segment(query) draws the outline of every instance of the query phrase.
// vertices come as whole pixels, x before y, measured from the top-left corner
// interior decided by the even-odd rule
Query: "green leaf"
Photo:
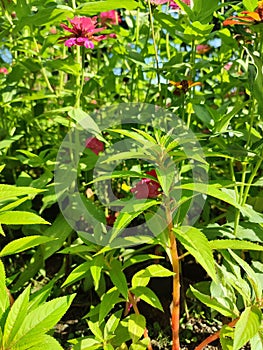
[[[103,268],[104,264],[104,259],[103,254],[101,254],[96,256],[95,256],[92,261],[92,265],[90,266],[90,270],[94,283],[95,290],[97,291],[99,287],[100,278],[101,276],[101,272]]]
[[[164,259],[164,257],[162,256],[150,254],[143,254],[141,255],[135,255],[130,258],[126,261],[124,262],[123,266],[123,270],[128,267],[131,266],[132,266],[137,263],[139,263],[153,259]]]
[[[61,5],[57,5],[55,6],[51,6],[40,9],[36,14],[28,15],[30,16],[23,17],[18,25],[17,29],[21,29],[26,25],[29,23],[36,26],[41,26],[49,24],[54,24],[60,22],[60,21],[72,16],[73,15],[73,11],[71,7]]]
[[[27,287],[19,296],[15,301],[11,308],[6,320],[4,328],[3,337],[3,342],[4,346],[8,347],[7,344],[11,344],[13,339],[18,331],[24,320],[26,316],[29,299],[30,289],[30,287]]]
[[[48,222],[39,216],[33,213],[24,211],[6,211],[4,212],[0,212],[0,222],[1,224],[12,225],[16,225],[35,224],[49,224],[49,222]]]
[[[69,342],[75,344],[73,347],[73,350],[94,350],[101,349],[102,347],[101,342],[93,338],[89,337],[85,338],[78,339],[70,340],[69,341]]]
[[[261,322],[262,316],[261,311],[257,306],[253,305],[251,306],[246,308],[242,313],[240,317],[235,326],[234,335],[234,337],[233,350],[238,350],[252,338],[256,335],[258,331],[261,324]]]
[[[130,290],[134,295],[147,303],[155,308],[159,309],[159,310],[163,311],[163,308],[158,298],[154,292],[150,289],[147,287],[142,286],[138,286],[134,288],[131,288]]]
[[[132,279],[131,284],[133,288],[140,286],[143,286],[146,287],[150,280],[150,277],[145,275],[144,276],[145,270],[140,270],[133,275]]]
[[[249,80],[250,84],[250,88],[252,93],[256,99],[258,103],[258,107],[260,114],[263,110],[262,91],[261,87],[263,83],[263,69],[262,71],[263,65],[262,60],[260,57],[253,55],[246,47],[245,49],[250,57],[252,62],[248,67]]]
[[[0,253],[0,257],[1,257],[18,253],[26,250],[36,246],[47,242],[51,240],[53,240],[53,238],[48,237],[44,236],[40,236],[34,235],[35,236],[22,237],[24,238],[17,239],[12,241],[5,246]]]
[[[13,199],[20,196],[29,196],[29,195],[33,197],[38,194],[42,192],[43,192],[43,190],[27,187],[17,187],[13,185],[0,184],[0,200],[4,200]]]
[[[179,229],[174,229],[176,236],[181,243],[190,254],[192,254],[197,261],[206,271],[211,278],[216,282],[217,279],[214,260],[212,250],[206,237],[198,228],[184,226]]]
[[[233,328],[228,326],[229,325],[224,325],[220,330],[220,341],[222,348],[222,350],[233,350],[233,342],[234,330]]]
[[[10,211],[11,210],[17,207],[29,199],[32,199],[29,197],[24,197],[22,198],[21,198],[10,203],[0,208],[0,212]]]
[[[49,257],[61,248],[67,238],[71,233],[72,229],[65,219],[61,213],[56,218],[53,224],[46,229],[43,233],[45,236],[55,238],[55,239],[43,244],[43,246],[39,247],[35,253],[27,266],[24,271],[20,274],[18,279],[14,286],[13,285],[13,290],[16,290],[20,288],[35,275],[44,264],[45,259]]]
[[[201,22],[206,23],[210,22],[212,18],[212,16],[214,12],[218,7],[218,1],[216,0],[210,0],[209,2],[206,0],[194,0],[194,5],[192,9],[194,15],[196,19]]]
[[[124,170],[126,171],[115,171],[110,174],[101,175],[101,176],[95,178],[93,181],[89,182],[89,184],[97,182],[115,178],[124,178],[128,177],[141,178],[142,176],[142,174],[134,171],[130,171]],[[121,155],[120,159],[128,159],[124,156],[123,158],[123,153],[118,154]],[[126,154],[130,152],[124,152]],[[136,153],[135,153],[136,155],[138,154]]]
[[[226,249],[241,250],[248,250],[263,251],[263,247],[258,244],[247,241],[242,240],[221,239],[223,240],[213,240],[209,241],[210,248],[214,250]]]
[[[135,343],[141,338],[143,334],[146,327],[146,321],[144,316],[139,314],[132,314],[129,319],[128,322],[128,329],[132,342]]]
[[[215,132],[220,132],[222,133],[227,131],[229,124],[232,118],[236,116],[238,112],[244,108],[247,104],[251,103],[251,101],[247,101],[241,104],[238,104],[232,108],[232,110],[220,118],[220,119],[216,124],[215,128]]]
[[[250,339],[251,350],[254,350],[263,349],[263,332],[261,332],[259,331],[254,337]]]
[[[204,294],[200,292],[192,286],[190,286],[191,291],[197,299],[198,299],[207,306],[219,312],[223,315],[227,317],[235,318],[239,316],[233,312],[234,311],[229,308],[231,307],[228,308],[220,303],[215,299],[208,295]]]
[[[0,261],[0,320],[3,313],[4,313],[9,306],[9,300],[6,288],[6,284],[5,280],[6,278],[4,266],[1,260]]]
[[[79,64],[75,62],[73,58],[72,57],[68,57],[64,59],[58,59],[52,60],[47,62],[47,66],[52,70],[56,70],[63,71],[66,73],[74,75],[79,75],[81,71],[81,68]]]
[[[150,344],[150,338],[148,337],[146,338],[144,338],[138,341],[134,344],[130,344],[132,345],[129,347],[129,350],[145,350],[147,349],[149,344]],[[121,350],[123,349],[118,349]]]
[[[28,307],[28,312],[29,312],[36,308],[45,302],[47,298],[51,295],[51,291],[56,281],[54,280],[56,279],[53,279],[43,287],[31,295]]]
[[[110,268],[109,272],[111,280],[116,287],[126,300],[128,300],[128,290],[126,277],[122,271],[122,265],[120,261],[116,260],[112,260],[110,264]]]
[[[9,347],[16,345],[18,347],[20,342],[24,343],[32,341],[31,339],[45,333],[55,326],[56,324],[69,308],[75,296],[74,295],[57,298],[46,303],[41,305],[28,314],[25,318],[22,324],[17,332],[14,337],[11,344],[8,344]]]
[[[120,293],[116,287],[113,287],[104,294],[101,301],[100,306],[99,317],[99,321],[100,323],[103,321],[110,311],[110,310],[119,302],[123,300],[119,298],[119,295]]]
[[[20,139],[23,135],[14,135],[14,136],[7,138],[9,139],[5,139],[1,141],[0,142],[0,149],[9,148],[13,142],[14,142]],[[2,167],[1,165],[0,172],[4,169],[5,165],[3,165]]]
[[[97,1],[93,3],[89,2],[88,4],[85,4],[76,9],[76,13],[80,15],[93,15],[97,14],[101,12],[109,11],[110,10],[123,8],[128,10],[132,10],[138,7],[139,7],[139,3],[133,0],[111,0],[109,1]]]
[[[119,311],[111,315],[107,321],[104,330],[104,337],[106,340],[109,336],[114,335],[115,331],[119,324],[120,320],[122,316],[123,310],[119,310]]]
[[[132,287],[142,286],[146,286],[148,283],[151,277],[160,277],[158,278],[165,277],[169,277],[174,275],[175,274],[171,271],[158,264],[154,264],[147,267],[146,268],[135,273],[132,279]]]
[[[119,214],[114,224],[110,241],[112,242],[128,224],[146,210],[155,205],[160,204],[158,201],[154,200],[137,199],[135,200],[130,200],[124,207]]]
[[[100,128],[99,127],[90,115],[83,111],[82,109],[78,108],[72,108],[72,110],[68,112],[69,116],[74,120],[80,124],[83,128],[91,133],[96,135],[101,134]]]
[[[229,252],[231,255],[237,262],[240,266],[247,274],[247,276],[253,288],[256,295],[257,300],[261,300],[262,295],[262,291],[260,279],[259,278],[252,268],[251,268],[247,262],[242,259],[236,254],[231,250],[229,248]]]
[[[74,269],[67,278],[65,282],[63,283],[62,287],[64,287],[73,284],[81,279],[85,278],[92,264],[92,260],[91,260],[81,264]]]
[[[257,6],[258,2],[258,0],[243,0],[243,4],[248,11],[253,12]]]
[[[88,325],[90,330],[95,336],[98,340],[103,342],[103,335],[101,330],[99,326],[99,322],[94,322],[88,321]]]
[[[30,350],[63,350],[63,349],[56,339],[50,336],[45,334],[42,334],[37,337],[32,339],[31,340],[24,343],[23,341],[19,342],[19,343],[18,347],[15,347],[14,350],[28,350],[30,347]]]

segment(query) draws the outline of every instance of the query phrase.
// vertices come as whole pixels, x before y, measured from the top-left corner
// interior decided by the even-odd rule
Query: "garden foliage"
[[[200,350],[212,341],[219,339],[223,350],[239,350],[249,341],[252,350],[263,349],[262,297],[263,275],[263,140],[263,94],[263,1],[176,0],[108,0],[87,2],[83,0],[1,0],[0,95],[0,230],[1,237],[0,266],[0,350],[62,349],[62,345],[49,333],[69,309],[75,296],[92,295],[95,301],[81,317],[85,317],[87,329],[80,337],[70,334],[65,346],[77,350],[135,350],[152,349],[148,319],[140,310],[142,302],[164,312],[162,302],[151,286],[153,280],[171,279],[171,313],[166,312],[167,319],[171,319],[171,349],[180,350],[180,325],[191,313],[187,305],[203,309],[220,323],[221,329],[195,348]],[[187,293],[181,286],[184,282],[184,266],[189,263],[201,265],[203,273],[200,280],[189,283]]]

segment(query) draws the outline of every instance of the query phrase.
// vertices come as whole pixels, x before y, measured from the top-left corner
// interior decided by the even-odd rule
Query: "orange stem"
[[[200,344],[194,349],[196,350],[200,350],[204,349],[207,345],[216,340],[220,337],[220,332],[221,330],[218,331],[208,337]],[[240,318],[238,318],[228,323],[228,326],[232,327],[236,324],[239,319]]]
[[[174,274],[173,279],[173,298],[171,311],[172,317],[172,350],[180,350],[179,327],[180,329],[180,266],[178,253],[177,246],[177,242],[173,230],[173,224],[172,215],[169,203],[166,203],[166,214],[169,233],[171,261]]]

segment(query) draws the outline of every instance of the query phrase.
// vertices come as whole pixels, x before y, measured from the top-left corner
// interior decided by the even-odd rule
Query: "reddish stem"
[[[140,313],[137,305],[137,301],[133,294],[129,291],[128,290],[128,295],[129,303],[133,305],[132,306],[134,310],[135,314],[139,315]],[[147,328],[145,328],[144,333],[144,338],[147,338],[148,336],[148,332]],[[150,341],[147,347],[148,350],[153,350],[152,348],[151,341]]]
[[[179,327],[180,329],[180,269],[178,253],[177,248],[177,244],[174,232],[173,231],[173,225],[172,214],[170,208],[170,206],[167,202],[166,207],[166,214],[169,233],[170,245],[170,249],[171,261],[174,274],[173,279],[173,298],[171,311],[172,317],[172,350],[180,350]]]
[[[207,346],[207,345],[216,340],[220,337],[220,332],[221,330],[218,331],[208,337],[200,344],[194,349],[197,350],[201,350]],[[239,319],[240,318],[238,318],[228,323],[228,326],[232,327],[236,324]]]

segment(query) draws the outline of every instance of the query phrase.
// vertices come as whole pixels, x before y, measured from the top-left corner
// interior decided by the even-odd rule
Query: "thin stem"
[[[167,200],[166,207],[166,215],[168,227],[170,243],[170,248],[169,246],[170,251],[171,261],[174,274],[173,279],[173,297],[171,315],[172,313],[172,350],[180,350],[179,328],[180,324],[180,267],[177,246],[177,242],[173,230],[173,226],[172,213],[170,207],[170,205]]]
[[[76,58],[78,63],[79,62],[81,69],[81,73],[77,76],[76,81],[76,86],[77,88],[75,106],[77,108],[79,108],[81,104],[81,98],[83,90],[84,83],[84,79],[85,61],[85,50],[84,46],[80,47],[78,45],[77,49],[77,53]],[[81,52],[80,50],[81,48]]]
[[[139,310],[137,306],[137,302],[134,297],[130,291],[128,291],[128,296],[129,302],[132,306],[135,313],[135,314],[140,315],[140,314]],[[148,338],[148,332],[147,328],[145,328],[144,333],[144,338]],[[151,343],[150,341],[147,347],[148,350],[153,350],[151,344]]]
[[[216,340],[219,339],[220,335],[220,330],[216,332],[208,337],[200,344],[194,349],[196,350],[200,350],[204,349],[207,345]],[[240,318],[238,318],[228,323],[229,328],[230,327],[236,326],[235,325],[239,319]]]
[[[150,0],[148,0],[149,13],[150,21],[150,26],[152,33],[153,45],[155,58],[156,64],[156,71],[158,88],[160,96],[161,96],[161,88],[159,70],[159,65],[158,54],[158,50],[155,37],[154,21],[153,20],[152,10]]]
[[[45,68],[43,66],[40,53],[39,50],[38,45],[34,36],[35,35],[32,35],[34,44],[35,44],[35,47],[37,55],[38,61],[41,67],[41,72],[43,76],[48,88],[51,93],[55,93],[55,92],[50,83],[47,75],[46,72]]]
[[[246,186],[242,200],[241,206],[245,205],[249,192],[252,183],[253,183],[255,176],[256,176],[261,165],[263,160],[261,154],[261,156],[258,160],[255,167],[254,168],[252,172],[246,185]]]

